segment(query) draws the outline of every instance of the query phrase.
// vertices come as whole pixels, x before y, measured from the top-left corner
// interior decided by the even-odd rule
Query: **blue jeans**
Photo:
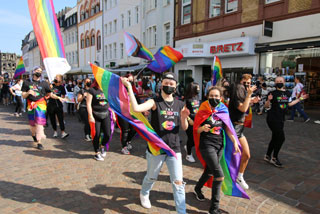
[[[145,196],[149,195],[151,188],[152,190],[153,185],[156,180],[164,162],[165,162],[169,171],[170,176],[170,180],[172,184],[174,199],[177,213],[182,214],[186,214],[185,193],[185,184],[183,181],[182,164],[181,153],[176,153],[177,159],[173,156],[161,155],[156,156],[152,155],[149,151],[146,151],[146,157],[148,165],[147,166],[147,173],[143,180],[141,192],[140,193]],[[175,181],[179,181],[183,182],[182,185],[175,184]]]
[[[307,118],[308,120],[308,117],[304,111],[302,110],[301,103],[299,102],[293,106],[292,107],[291,118],[289,119],[293,120],[295,115],[296,109],[299,113],[299,114],[303,116],[305,121]]]

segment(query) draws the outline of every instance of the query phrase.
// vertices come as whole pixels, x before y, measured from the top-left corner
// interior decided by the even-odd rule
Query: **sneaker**
[[[58,135],[57,131],[54,131],[53,137],[56,138],[58,137]]]
[[[22,113],[19,113],[19,116],[22,116]]]
[[[265,161],[269,163],[270,163],[271,159],[270,156],[266,155],[265,154],[264,159]]]
[[[313,123],[320,124],[320,120],[315,120],[317,121],[313,121],[315,122]]]
[[[196,190],[198,189],[194,188],[194,192],[196,199],[200,201],[204,201],[205,200],[205,196],[203,195],[201,190]]]
[[[95,155],[94,158],[95,160],[100,161],[104,161],[104,159],[101,155],[100,153],[99,153]]]
[[[65,132],[63,134],[62,132],[61,138],[64,139],[69,136],[69,134]]]
[[[278,158],[272,158],[270,162],[272,164],[277,167],[282,168],[283,166],[281,162],[280,162]]]
[[[195,160],[192,155],[191,153],[191,155],[187,155],[186,158],[186,160],[192,163],[196,162],[195,161]]]
[[[127,141],[127,148],[128,150],[132,150],[133,146],[132,148],[132,145],[130,140],[128,143]]]
[[[103,158],[106,157],[107,153],[108,152],[106,152],[104,147],[102,147],[101,150],[101,155]]]
[[[151,208],[151,204],[149,199],[149,195],[143,196],[141,193],[140,195],[140,200],[142,207],[149,209]]]
[[[184,145],[184,148],[187,154],[187,147],[188,146]]]
[[[37,147],[37,149],[42,150],[44,150],[44,146],[43,148],[42,144],[38,144]]]
[[[123,148],[122,147],[121,153],[126,155],[130,155],[130,151],[129,151],[127,146]]]
[[[310,121],[310,118],[308,118],[303,122],[306,123]]]
[[[86,135],[85,137],[85,141],[89,141],[88,142],[92,141],[92,140],[89,135]]]
[[[239,178],[239,176],[236,180],[236,181],[244,190],[248,190],[249,188],[248,184],[246,183],[243,177]]]
[[[287,119],[286,121],[290,122],[294,122],[294,120],[292,119]]]

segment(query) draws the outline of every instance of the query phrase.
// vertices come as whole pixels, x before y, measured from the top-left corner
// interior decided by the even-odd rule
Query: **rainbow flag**
[[[160,73],[164,72],[168,70],[183,58],[183,55],[178,51],[177,51],[169,46],[163,46],[165,47],[161,47],[154,56],[155,58],[155,60],[150,63],[147,67],[153,71],[156,72]]]
[[[143,138],[148,142],[148,146],[150,150],[153,155],[157,155],[165,153],[170,156],[176,156],[175,152],[160,138],[151,126],[147,119],[140,113],[134,112],[130,105],[129,98],[127,91],[124,85],[123,85],[119,76],[110,72],[90,63],[94,77],[104,93],[109,103],[111,109],[119,116],[123,119],[130,123]]]
[[[15,79],[20,76],[24,73],[26,72],[25,67],[23,61],[23,57],[21,57],[18,63],[15,71],[14,76],[13,78]]]
[[[245,115],[244,127],[251,128],[253,127],[252,120],[252,109],[250,106],[249,108]]]
[[[223,77],[222,70],[222,68],[220,60],[217,56],[214,56],[214,58],[212,68],[213,72],[212,76],[213,74],[212,86],[215,86],[219,80],[220,79]]]
[[[46,116],[47,104],[45,99],[43,98],[39,99],[41,100],[36,101],[32,101],[28,100],[28,104],[27,106],[29,123],[31,126],[35,126],[37,124],[41,125],[45,125],[46,123]]]
[[[240,163],[241,159],[241,155],[239,153],[235,154],[233,153],[235,152],[233,143],[224,130],[223,135],[224,151],[220,160],[220,164],[224,174],[224,179],[222,185],[222,190],[224,194],[232,196],[245,198],[249,199],[249,196],[247,194],[236,181],[239,170]],[[200,135],[197,131],[203,122],[213,115],[213,114],[220,119],[231,132],[235,137],[238,145],[241,151],[241,146],[231,122],[229,115],[228,109],[221,101],[218,105],[214,110],[212,110],[208,101],[206,101],[201,104],[198,112],[195,117],[194,124],[193,135],[194,133],[194,139],[197,156],[205,169],[206,164],[203,159],[199,149],[200,139]],[[206,182],[205,186],[212,187],[213,176]]]
[[[39,47],[42,58],[50,81],[52,81],[57,74],[63,74],[70,70],[71,68],[67,61],[65,57],[65,52],[60,30],[53,4],[53,0],[28,0],[29,10],[35,34]]]
[[[127,32],[124,32],[125,43],[126,47],[127,55],[130,56],[138,57],[151,61],[155,58],[154,57],[150,50],[149,50],[137,39],[131,34]]]

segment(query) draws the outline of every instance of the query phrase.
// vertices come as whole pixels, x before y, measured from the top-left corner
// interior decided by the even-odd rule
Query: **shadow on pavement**
[[[5,140],[1,140],[0,142],[0,146],[4,145],[16,147],[23,147],[30,148],[34,148],[33,144],[30,139],[30,141],[21,141]]]
[[[30,130],[28,129],[24,129],[16,130],[5,128],[0,128],[0,133],[3,133],[11,135],[21,135],[25,136],[26,135],[30,135]]]
[[[47,150],[46,149],[42,151],[34,150],[27,150],[23,152],[28,155],[32,155],[46,158],[59,159],[66,159],[70,158],[81,159],[92,159],[93,157],[93,155],[84,155],[68,150],[69,151],[65,151]]]

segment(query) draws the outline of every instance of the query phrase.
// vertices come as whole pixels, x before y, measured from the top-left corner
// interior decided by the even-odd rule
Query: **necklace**
[[[167,107],[172,108],[172,107],[174,103],[174,99],[170,105],[167,101],[166,102],[163,98],[163,100]]]

